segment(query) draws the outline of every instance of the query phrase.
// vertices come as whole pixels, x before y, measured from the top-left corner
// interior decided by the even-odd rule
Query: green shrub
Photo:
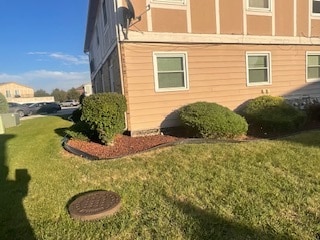
[[[78,121],[77,123],[73,124],[70,128],[66,130],[66,133],[69,137],[85,141],[93,140],[97,140],[98,139],[96,131],[92,130],[91,129],[89,124],[83,121]]]
[[[82,112],[82,108],[80,105],[80,107],[73,111],[71,116],[71,120],[75,123],[80,122],[81,120]]]
[[[0,93],[0,114],[3,113],[7,113],[8,111],[8,104],[6,99],[4,95]]]
[[[126,101],[125,97],[123,95],[116,93],[99,93],[90,96],[83,99],[81,120],[86,122],[90,125],[91,129],[96,130],[102,143],[107,144],[112,144],[114,138],[116,134],[123,133],[125,126],[125,121]]]
[[[307,112],[308,118],[310,121],[320,121],[320,105],[318,102],[317,104],[313,104],[308,106],[307,108]]]
[[[295,131],[301,128],[305,123],[307,118],[306,113],[300,110],[295,108],[286,102],[284,98],[280,97],[266,96],[261,96],[251,100],[250,100],[244,109],[243,113],[249,124],[252,124],[252,126],[259,127],[266,133],[277,132],[288,132]]]
[[[248,129],[248,125],[245,119],[241,116],[235,113],[229,109],[215,103],[201,102],[197,102],[183,107],[179,110],[179,115],[180,119],[183,124],[190,132],[193,136],[207,138],[213,138],[217,139],[224,138],[231,138],[239,136],[246,134]]]

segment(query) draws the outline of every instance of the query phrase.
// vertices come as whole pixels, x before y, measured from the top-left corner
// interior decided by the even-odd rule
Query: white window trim
[[[272,85],[272,67],[271,52],[265,51],[261,52],[246,52],[246,76],[247,86],[259,86],[268,85]],[[267,56],[268,62],[268,82],[264,82],[252,83],[249,82],[249,62],[248,60],[250,56]]]
[[[314,55],[316,56],[320,56],[320,52],[311,51],[307,51],[306,54],[306,82],[319,82],[320,80],[320,78],[313,78],[309,79],[308,76],[308,56]],[[320,65],[319,66],[320,68]]]
[[[249,0],[246,0],[247,8],[246,7],[247,11],[257,12],[270,13],[272,10],[272,0],[268,0],[269,6],[268,8],[260,8],[250,7],[249,4]]]
[[[155,88],[155,92],[165,92],[180,91],[184,91],[189,90],[189,86],[188,67],[188,59],[187,52],[153,52],[153,62],[154,76]],[[158,73],[157,57],[182,57],[184,62],[184,83],[185,87],[179,87],[163,88],[159,88]]]
[[[179,0],[179,2],[177,1],[178,2],[173,2],[169,0],[151,0],[151,3],[156,4],[160,4],[175,5],[186,5],[186,1],[188,0]]]

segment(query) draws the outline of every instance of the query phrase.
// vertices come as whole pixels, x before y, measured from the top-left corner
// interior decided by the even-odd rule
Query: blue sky
[[[36,90],[43,89],[49,93],[56,88],[67,90],[73,87],[78,87],[82,84],[90,82],[88,58],[83,52],[84,41],[88,6],[88,0],[0,0],[0,83],[5,82],[15,82],[29,86]]]

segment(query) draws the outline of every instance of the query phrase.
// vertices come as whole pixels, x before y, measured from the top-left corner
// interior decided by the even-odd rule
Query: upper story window
[[[320,0],[313,0],[312,3],[312,13],[315,14],[320,14]]]
[[[247,4],[248,10],[265,11],[271,11],[271,3],[270,1],[272,0],[247,0]]]
[[[11,91],[10,90],[6,90],[6,97],[11,97]]]
[[[187,57],[186,53],[154,53],[154,60],[153,58],[154,66],[155,88],[157,92],[170,91],[188,90],[189,87],[187,69]]]
[[[316,52],[310,53],[312,52],[307,52],[307,57],[306,61],[307,69],[306,73],[307,75],[307,82],[309,82],[320,81],[320,52]]]
[[[15,97],[19,97],[18,96],[20,97],[20,91],[19,90],[15,90]]]
[[[103,15],[104,23],[106,26],[107,22],[107,13],[106,4],[106,0],[103,0],[102,8],[103,10]]]
[[[152,0],[152,3],[158,3],[169,4],[184,5],[186,4],[186,0]]]
[[[262,85],[267,85],[271,84],[271,58],[270,53],[263,52],[259,53],[247,53],[247,60],[246,58],[247,66],[247,85],[249,86]]]

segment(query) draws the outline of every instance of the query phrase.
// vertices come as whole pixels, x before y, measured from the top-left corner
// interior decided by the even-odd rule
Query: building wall
[[[108,92],[115,92],[122,93],[122,86],[121,82],[120,69],[118,53],[117,48],[116,48],[103,63],[99,71],[95,76],[93,80],[93,89],[95,93]]]
[[[129,32],[129,40],[136,40],[134,36],[138,33],[142,34],[146,32],[174,33],[203,34],[212,34],[217,35],[221,34],[240,35],[284,36],[289,37],[320,37],[320,32],[319,28],[320,22],[320,14],[316,15],[312,13],[311,0],[284,0],[278,1],[274,0],[270,0],[270,10],[265,11],[249,9],[247,4],[248,0],[203,0],[200,2],[197,0],[185,0],[186,4],[167,4],[158,2],[153,0],[131,0],[136,11],[136,15],[145,11],[147,5],[150,4],[151,8],[147,13],[142,14],[141,21],[131,27],[134,37]],[[117,0],[119,6],[126,6],[125,0]]]
[[[319,46],[306,46],[292,45],[288,46],[270,45],[214,44],[204,44],[200,45],[188,44],[150,44],[128,43],[123,46],[123,53],[126,60],[126,67],[124,83],[129,106],[128,107],[129,130],[133,132],[150,129],[174,126],[178,124],[175,111],[184,105],[198,101],[216,102],[233,110],[248,100],[264,94],[298,98],[306,95],[313,96],[320,95],[320,82],[308,83],[306,79],[306,51],[319,51]],[[153,57],[153,52],[187,52],[188,64],[189,90],[168,92],[155,92]],[[247,86],[246,52],[260,52],[262,51],[271,53],[271,70],[272,84],[260,86]]]
[[[34,91],[32,88],[18,84],[14,83],[2,83],[4,84],[0,84],[0,93],[1,93],[6,97],[16,97],[16,94],[17,96],[25,98],[34,97]]]
[[[103,12],[103,0],[99,1],[99,6],[96,14],[96,18],[94,24],[92,37],[90,46],[89,51],[89,61],[92,63],[91,70],[92,77],[94,77],[100,69],[106,57],[111,54],[114,49],[116,45],[117,37],[117,33],[116,29],[117,19],[115,11],[114,1],[105,0],[107,15],[107,22],[105,23]]]

